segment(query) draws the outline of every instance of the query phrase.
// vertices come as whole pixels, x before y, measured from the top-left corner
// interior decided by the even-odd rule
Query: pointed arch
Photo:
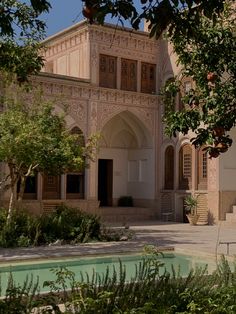
[[[78,126],[74,126],[70,131],[71,134],[74,135],[78,136],[78,145],[84,146],[85,144],[85,140],[84,135],[82,131]]]
[[[104,126],[102,130],[103,139],[102,143],[107,145],[108,147],[131,148],[137,148],[152,147],[152,137],[149,131],[139,118],[134,114],[129,111],[122,111],[111,118]]]

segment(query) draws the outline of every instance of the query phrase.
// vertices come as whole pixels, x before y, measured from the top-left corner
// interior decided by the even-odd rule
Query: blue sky
[[[82,1],[80,0],[50,0],[50,1],[52,7],[49,13],[50,14],[44,14],[42,17],[45,21],[47,25],[47,36],[53,35],[57,32],[62,30],[67,27],[71,26],[76,23],[82,20],[83,19],[82,10]],[[140,0],[135,0],[134,2],[140,3]]]

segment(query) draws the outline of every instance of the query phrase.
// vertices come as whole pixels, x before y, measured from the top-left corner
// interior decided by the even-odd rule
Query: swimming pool
[[[2,291],[2,295],[4,295],[6,290],[8,279],[11,272],[15,283],[22,286],[26,278],[32,275],[34,282],[37,282],[37,277],[39,281],[39,288],[41,292],[50,290],[46,287],[43,287],[44,280],[45,281],[55,280],[56,275],[51,271],[59,268],[64,267],[73,272],[77,281],[81,281],[81,276],[86,276],[86,272],[91,279],[93,273],[104,274],[108,268],[111,277],[114,269],[118,274],[120,271],[120,260],[126,271],[126,280],[128,281],[135,276],[137,266],[142,260],[144,256],[140,254],[126,255],[119,254],[121,255],[107,256],[85,257],[69,258],[58,260],[35,261],[20,263],[0,264],[0,271]],[[160,273],[164,273],[165,269],[171,273],[172,266],[176,271],[180,271],[181,276],[187,275],[192,268],[208,266],[208,271],[210,272],[217,267],[213,259],[208,259],[187,255],[167,252],[157,258],[166,265],[160,268]]]

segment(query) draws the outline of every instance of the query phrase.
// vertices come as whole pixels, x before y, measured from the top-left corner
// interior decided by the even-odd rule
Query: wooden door
[[[124,90],[133,91],[137,91],[137,62],[133,60],[125,59],[121,59],[121,89]]]
[[[117,61],[116,57],[105,55],[100,55],[99,74],[99,84],[101,87],[114,88],[115,90],[116,86],[117,66]]]
[[[112,206],[113,197],[112,193],[113,189],[113,160],[105,159],[99,159],[98,168],[98,200],[100,201],[100,205],[103,206]]]
[[[141,92],[148,93],[155,93],[156,89],[156,66],[155,64],[143,63],[141,65]]]
[[[43,199],[60,199],[60,185],[61,183],[60,176],[47,175],[43,175]]]

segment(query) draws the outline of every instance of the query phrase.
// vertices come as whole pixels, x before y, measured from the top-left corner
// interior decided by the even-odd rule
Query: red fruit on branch
[[[214,130],[212,132],[213,136],[221,137],[222,136],[225,134],[225,131],[223,127],[219,126],[212,129]]]
[[[217,74],[213,72],[209,72],[207,75],[207,80],[211,82],[214,82],[216,80],[217,76]]]
[[[217,158],[220,154],[220,153],[216,148],[212,148],[209,152],[210,159],[211,158]]]
[[[219,152],[223,153],[227,151],[228,149],[228,147],[226,143],[218,143],[216,146],[216,147],[219,151]]]
[[[84,7],[82,11],[82,13],[86,18],[91,20],[93,17],[94,12],[93,14],[93,8],[91,7]]]

